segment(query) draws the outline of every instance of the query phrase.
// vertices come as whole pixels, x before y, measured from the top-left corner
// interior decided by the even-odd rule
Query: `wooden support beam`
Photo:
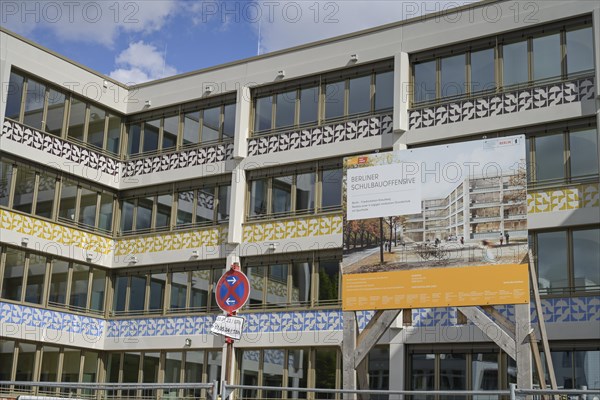
[[[521,389],[531,389],[533,384],[532,379],[532,361],[530,343],[531,321],[530,308],[530,304],[516,304],[515,306],[516,335],[515,342],[516,352],[517,382],[517,387]]]
[[[357,345],[353,353],[354,357],[354,368],[357,368],[373,347],[390,326],[396,319],[402,310],[397,309],[395,310],[379,310],[372,318],[357,338]]]
[[[368,371],[368,360],[366,357],[358,366],[356,370],[358,383],[358,390],[369,390]],[[359,394],[358,397],[361,400],[369,400],[370,395],[366,394]]]
[[[547,336],[545,322],[541,302],[534,257],[530,248],[528,252],[529,264],[529,268],[531,280],[531,285],[534,295],[534,301],[538,319],[538,323],[544,352],[546,356],[545,358],[552,391],[557,389],[557,384]]]
[[[458,307],[458,310],[470,320],[487,336],[512,358],[516,360],[516,351],[515,340],[488,316],[483,311],[476,307]]]
[[[532,352],[534,362],[536,366],[539,381],[541,389],[546,389],[546,385],[545,378],[543,371],[543,367],[539,350],[536,335],[533,329],[530,334],[530,345]]]
[[[515,324],[509,320],[502,314],[493,306],[482,306],[481,308],[491,316],[499,325],[505,329],[505,330],[514,340],[515,336]]]
[[[356,371],[354,359],[354,353],[356,346],[356,341],[358,329],[356,321],[356,316],[354,311],[343,311],[343,329],[342,350],[343,384],[343,389],[350,390],[356,390]],[[344,399],[352,399],[354,395],[348,394],[344,395]]]

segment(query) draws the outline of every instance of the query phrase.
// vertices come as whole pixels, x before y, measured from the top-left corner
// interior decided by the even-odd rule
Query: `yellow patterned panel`
[[[7,210],[0,210],[2,228],[39,238],[45,240],[50,240],[68,246],[74,245],[84,249],[91,249],[99,253],[108,254],[112,248],[113,240],[86,232],[45,221],[35,218],[11,212]]]
[[[573,210],[583,208],[599,207],[599,184],[584,184],[564,188],[540,190],[528,193],[527,200],[528,213],[532,214],[539,213]]]
[[[272,222],[257,222],[245,224],[243,228],[243,241],[247,243],[265,242],[307,237],[314,237],[333,234],[342,234],[342,214],[336,214],[317,217],[304,217]]]

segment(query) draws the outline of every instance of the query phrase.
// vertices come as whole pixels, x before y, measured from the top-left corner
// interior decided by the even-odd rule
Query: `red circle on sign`
[[[250,285],[247,277],[242,271],[230,269],[230,270],[224,273],[218,281],[216,287],[216,296],[215,296],[217,304],[222,310],[228,313],[232,313],[244,306],[248,299],[250,294]]]

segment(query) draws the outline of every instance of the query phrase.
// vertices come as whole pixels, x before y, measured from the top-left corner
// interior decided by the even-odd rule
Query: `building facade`
[[[511,182],[465,181],[445,199],[432,200],[420,221],[406,220],[406,234],[430,226],[440,234],[478,238],[504,231],[527,234],[535,255],[552,355],[559,386],[600,388],[600,308],[599,100],[596,82],[600,76],[600,6],[594,2],[539,2],[486,1],[448,12],[415,19],[135,86],[119,83],[2,29],[1,34],[2,124],[0,162],[0,380],[67,382],[208,382],[221,379],[249,385],[336,388],[342,387],[341,340],[343,331],[339,264],[342,252],[342,161],[344,156],[519,134],[527,136],[527,204],[511,204],[500,197]],[[485,335],[451,308],[411,309],[410,318],[395,322],[368,356],[369,386],[379,389],[496,389],[515,381],[515,363]],[[217,309],[214,292],[216,281],[232,262],[239,262],[251,281],[252,295],[241,314],[247,319],[244,338],[236,343],[235,368],[225,377],[222,338],[209,334]],[[113,396],[202,397],[202,391],[118,391]],[[249,389],[242,398],[301,397],[301,392],[272,393]],[[356,316],[361,330],[375,313],[366,310]],[[497,306],[509,319],[514,317],[513,306]],[[0,394],[30,389],[0,386]],[[90,393],[72,388],[79,398]],[[54,392],[42,386],[37,393]]]

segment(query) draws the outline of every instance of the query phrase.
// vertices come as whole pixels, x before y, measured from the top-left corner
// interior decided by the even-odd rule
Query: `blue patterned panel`
[[[482,118],[559,105],[594,99],[595,89],[594,77],[588,77],[566,82],[551,83],[534,88],[484,96],[471,100],[409,110],[409,129],[417,129]]]
[[[49,329],[62,332],[67,332],[85,335],[89,337],[102,337],[107,323],[102,319],[74,314],[14,304],[0,302],[0,323],[9,323],[23,325],[34,328]]]

